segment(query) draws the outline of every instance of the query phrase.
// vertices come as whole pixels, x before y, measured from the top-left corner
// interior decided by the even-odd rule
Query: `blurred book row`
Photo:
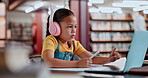
[[[91,21],[90,25],[91,23],[91,29],[94,30],[133,30],[133,22],[122,22],[108,21]]]
[[[131,14],[126,14],[112,13],[113,14],[105,13],[93,12],[89,15],[91,15],[91,19],[132,19],[132,18]]]
[[[116,47],[118,49],[116,51],[122,52],[120,51],[125,52],[127,52],[129,49],[130,43],[102,43],[96,44],[98,43],[92,43],[91,45],[92,51],[97,52],[95,51],[106,52],[111,52],[112,50],[112,49]]]
[[[94,41],[127,41],[125,40],[130,41],[131,41],[132,37],[133,37],[133,33],[129,32],[91,32],[91,40]]]
[[[11,22],[9,22],[8,29],[10,32],[7,34],[11,35],[7,38],[15,41],[17,41],[21,42],[31,45],[33,44],[32,41],[33,43],[32,38],[32,26],[33,25],[29,24],[24,23],[26,24]]]

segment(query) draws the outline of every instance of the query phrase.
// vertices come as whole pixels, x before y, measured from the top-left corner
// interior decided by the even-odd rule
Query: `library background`
[[[9,42],[18,42],[20,46],[25,45],[29,46],[30,55],[40,55],[41,53],[43,41],[45,39],[47,18],[50,14],[50,10],[49,6],[50,4],[54,4],[62,8],[65,6],[69,6],[69,7],[75,14],[78,20],[78,24],[77,35],[75,39],[80,41],[81,43],[88,51],[92,52],[101,51],[100,56],[108,56],[113,48],[116,47],[118,52],[123,56],[121,57],[125,57],[128,52],[133,35],[134,31],[134,22],[133,22],[136,17],[135,14],[136,16],[137,11],[142,10],[143,10],[144,14],[145,21],[148,29],[148,2],[137,2],[142,0],[136,0],[135,3],[129,0],[0,0],[0,48],[2,52]],[[148,59],[148,55],[146,55],[145,59]],[[15,44],[17,43],[13,43],[11,44]]]

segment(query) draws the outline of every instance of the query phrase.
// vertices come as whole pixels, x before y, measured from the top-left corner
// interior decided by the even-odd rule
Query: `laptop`
[[[92,73],[106,73],[121,74],[128,73],[131,68],[140,67],[142,66],[144,59],[148,46],[148,31],[136,31],[135,30],[134,35],[132,39],[131,45],[128,53],[127,56],[124,68],[122,69],[124,70],[117,70],[119,69],[115,66],[105,65],[106,68],[108,66],[109,68],[113,68],[111,69],[95,70],[85,70],[85,72]]]

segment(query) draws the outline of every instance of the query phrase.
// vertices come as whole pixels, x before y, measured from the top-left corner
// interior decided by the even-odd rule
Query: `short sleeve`
[[[46,50],[50,50],[55,51],[56,48],[58,43],[57,42],[56,38],[54,36],[50,35],[51,36],[47,36],[44,41],[43,44],[42,52]]]
[[[78,55],[86,51],[87,51],[80,43],[79,41],[74,40],[75,47],[74,54],[77,55]]]

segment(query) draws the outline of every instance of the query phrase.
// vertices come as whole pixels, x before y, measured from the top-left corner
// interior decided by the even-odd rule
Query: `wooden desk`
[[[51,71],[51,76],[49,77],[54,78],[83,78],[83,76],[79,74],[82,72],[76,72],[62,71]]]
[[[148,78],[148,66],[146,66],[139,68],[135,68],[131,69],[129,73],[127,74],[108,74],[102,73],[104,74],[100,73],[91,73],[79,72],[75,72],[61,71],[52,71],[51,74],[51,78],[61,78],[59,77],[64,78]]]
[[[132,68],[129,72],[129,73],[134,74],[147,75],[148,75],[148,66],[142,66],[144,67]]]
[[[55,71],[51,73],[51,78],[148,78],[148,76],[144,75],[140,75],[126,74],[119,75],[115,74],[103,74],[97,73],[99,74],[94,73],[90,73],[80,72],[67,72],[63,71],[65,72],[61,71],[57,71],[59,72]]]

